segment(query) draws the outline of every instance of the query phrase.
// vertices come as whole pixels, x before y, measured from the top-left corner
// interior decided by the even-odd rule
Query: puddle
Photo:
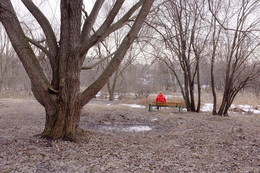
[[[92,123],[84,126],[88,129],[91,130],[92,130],[104,132],[109,131],[129,132],[145,132],[157,129],[155,123],[145,123],[133,122],[129,123],[123,122],[117,122],[109,123],[111,122],[102,123],[98,122],[100,123]]]
[[[136,126],[122,127],[118,126],[120,127],[114,126],[101,126],[100,128],[104,130],[117,131],[133,132],[140,132],[149,131],[153,129],[149,126]]]

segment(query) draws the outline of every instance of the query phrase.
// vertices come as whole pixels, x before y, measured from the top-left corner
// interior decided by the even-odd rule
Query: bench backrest
[[[152,105],[155,106],[172,106],[176,107],[181,106],[183,107],[183,103],[179,102],[153,102]]]

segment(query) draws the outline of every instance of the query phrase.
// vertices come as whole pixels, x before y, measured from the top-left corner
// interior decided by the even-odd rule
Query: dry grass
[[[260,96],[257,96],[251,93],[243,92],[241,93],[239,93],[236,97],[234,101],[234,104],[249,105],[260,105]]]
[[[238,105],[250,105],[255,106],[260,105],[260,96],[257,96],[251,93],[249,93],[243,92],[245,93],[238,93],[238,94],[235,99],[233,103],[233,104]],[[212,103],[213,99],[212,94],[210,93],[203,93],[202,96],[202,103]],[[218,104],[220,104],[222,100],[222,95],[221,93],[217,93],[217,100]]]

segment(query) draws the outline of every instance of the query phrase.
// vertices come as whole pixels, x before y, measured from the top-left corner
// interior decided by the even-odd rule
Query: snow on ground
[[[201,111],[204,112],[209,112],[213,110],[213,104],[209,103],[204,104],[201,108]]]
[[[256,114],[260,114],[260,110],[254,109],[255,106],[247,105],[234,105],[234,103],[231,107],[231,108],[235,108],[236,107],[241,109],[245,111],[246,112],[250,112]],[[213,104],[211,103],[206,103],[202,106],[201,111],[204,112],[208,112],[212,111],[213,107]],[[260,106],[256,106],[259,107],[260,107]]]
[[[247,112],[251,112],[256,114],[260,114],[260,110],[258,110],[254,109],[254,106],[248,105],[238,105],[237,107],[241,108],[242,109]],[[259,105],[258,107],[260,107]]]

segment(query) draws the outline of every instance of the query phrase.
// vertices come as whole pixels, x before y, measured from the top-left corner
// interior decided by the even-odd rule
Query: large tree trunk
[[[65,106],[60,104],[57,108],[57,110],[49,108],[45,108],[46,110],[46,117],[45,128],[42,134],[44,138],[45,137],[52,139],[62,139],[74,141],[77,137],[76,133],[79,124],[81,107],[77,104],[75,105],[72,103],[70,107]]]

